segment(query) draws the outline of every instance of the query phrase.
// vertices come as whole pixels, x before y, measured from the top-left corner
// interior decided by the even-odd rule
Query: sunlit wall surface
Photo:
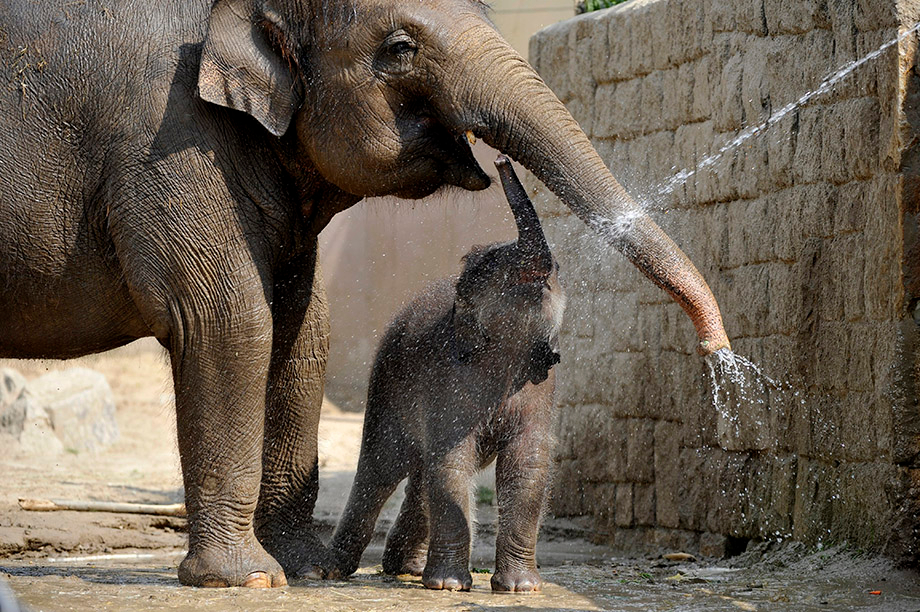
[[[916,559],[920,492],[920,413],[917,401],[920,294],[918,116],[917,31],[920,3],[872,0],[858,2],[695,0],[633,0],[614,8],[578,17],[541,31],[531,42],[531,62],[583,126],[606,163],[699,267],[719,301],[733,349],[756,362],[775,385],[747,370],[748,388],[729,389],[714,405],[708,364],[695,355],[695,331],[682,309],[617,254],[585,236],[582,224],[545,192],[536,200],[547,234],[568,280],[569,303],[559,366],[560,436],[556,514],[591,515],[602,537],[620,546],[687,548],[721,556],[760,538],[795,538],[813,545],[842,543]]]

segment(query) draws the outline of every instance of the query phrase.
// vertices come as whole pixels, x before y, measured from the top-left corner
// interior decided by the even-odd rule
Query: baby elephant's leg
[[[402,454],[398,452],[399,448],[385,448],[375,440],[369,441],[365,434],[354,483],[347,504],[330,544],[335,561],[336,571],[340,576],[348,576],[356,571],[363,553],[373,536],[375,524],[383,505],[392,494],[401,480],[407,475],[408,467]]]
[[[494,591],[540,591],[543,584],[536,567],[535,550],[541,516],[548,496],[551,477],[551,452],[552,448],[551,407],[540,400],[522,420],[519,431],[498,454],[496,469],[496,483],[499,506],[499,521],[496,543],[495,573],[490,581]]]
[[[471,535],[469,521],[471,480],[475,470],[476,444],[474,435],[468,435],[448,449],[429,453],[427,469],[427,482],[430,511],[430,538],[427,562],[422,577],[423,584],[429,589],[468,590],[472,587],[472,577],[469,570],[470,542]]]
[[[425,474],[420,470],[415,470],[410,474],[406,490],[406,495],[399,514],[388,536],[382,560],[383,571],[388,574],[408,574],[420,576],[424,569],[428,550],[429,522],[428,496],[424,484]]]

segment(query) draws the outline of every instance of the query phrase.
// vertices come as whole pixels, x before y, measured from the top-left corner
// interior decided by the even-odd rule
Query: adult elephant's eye
[[[395,75],[404,74],[412,69],[418,47],[414,39],[402,29],[389,34],[382,44],[374,63],[376,69],[384,73]]]

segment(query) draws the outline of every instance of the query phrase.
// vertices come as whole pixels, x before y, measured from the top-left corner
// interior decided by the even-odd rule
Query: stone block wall
[[[760,392],[752,385],[747,398],[727,403],[728,419],[713,405],[708,364],[695,355],[694,328],[677,304],[598,240],[585,237],[579,221],[531,176],[528,184],[568,281],[569,304],[560,369],[558,483],[551,510],[558,515],[593,515],[600,539],[622,547],[682,547],[717,555],[735,551],[749,540],[792,537],[811,544],[839,542],[910,558],[920,556],[920,412],[917,405],[920,244],[917,217],[920,210],[920,85],[915,32],[866,61],[819,95],[808,95],[843,67],[874,52],[919,21],[920,2],[902,0],[633,0],[608,10],[587,14],[542,30],[531,39],[530,60],[583,127],[613,172],[696,263],[719,301],[732,346],[784,386]],[[681,169],[693,172],[669,191],[669,182]],[[750,131],[756,132],[737,147],[727,145]]]

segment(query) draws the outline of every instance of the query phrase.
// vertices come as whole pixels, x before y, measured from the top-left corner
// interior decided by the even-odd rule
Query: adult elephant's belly
[[[92,253],[72,254],[64,261],[55,261],[49,253],[18,254],[12,262],[8,244],[0,247],[0,357],[25,358],[68,358],[114,348],[150,334],[148,327],[144,324],[124,283],[102,257]]]

